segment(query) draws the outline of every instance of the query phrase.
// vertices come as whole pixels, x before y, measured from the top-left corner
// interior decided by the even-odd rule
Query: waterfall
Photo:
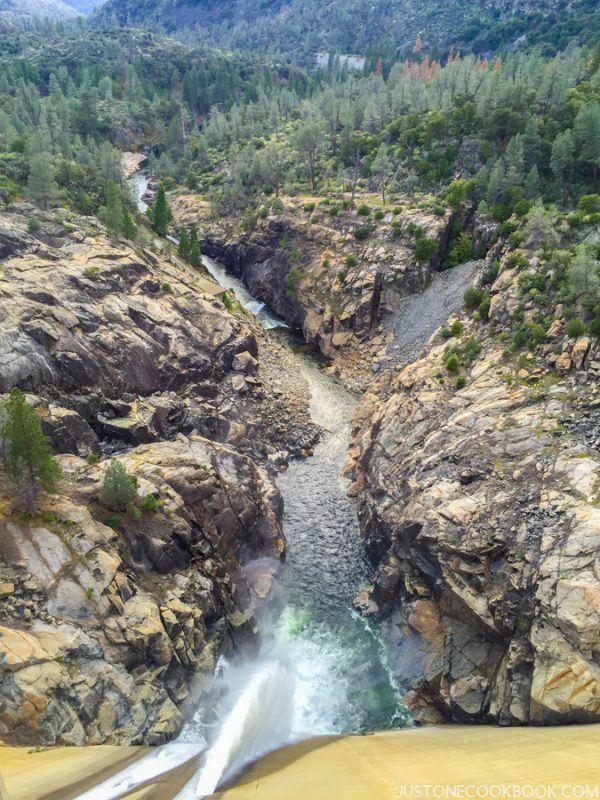
[[[377,628],[352,611],[352,598],[370,576],[354,508],[346,493],[346,483],[341,477],[355,399],[306,352],[294,353],[311,390],[311,417],[325,432],[312,457],[291,463],[288,470],[276,481],[284,500],[283,525],[288,542],[288,559],[277,582],[277,591],[259,620],[262,642],[259,653],[228,663],[222,660],[211,684],[197,710],[173,746],[203,752],[194,775],[176,800],[197,800],[212,793],[254,761],[274,749],[311,737],[410,726],[410,718],[393,678]],[[243,284],[212,259],[203,258],[206,267],[221,285],[234,290],[239,301],[254,312],[265,328],[280,327],[282,322],[247,292]],[[115,800],[120,795],[88,794],[84,800]],[[139,762],[153,770],[155,755],[151,755]],[[121,780],[130,781],[135,765],[121,775]]]
[[[180,800],[193,800],[212,794],[223,781],[236,774],[245,766],[271,750],[289,741],[292,733],[292,707],[294,692],[294,677],[280,661],[270,661],[251,668],[247,665],[231,671],[228,678],[232,685],[238,684],[239,690],[235,695],[235,701],[224,719],[217,738],[207,754],[199,776],[193,779],[180,795]]]

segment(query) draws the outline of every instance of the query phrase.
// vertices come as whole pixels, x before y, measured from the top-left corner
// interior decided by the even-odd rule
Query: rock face
[[[290,390],[273,397],[289,365],[276,362],[286,357],[282,349],[270,343],[249,315],[230,313],[219,299],[223,292],[215,282],[175,261],[108,239],[92,219],[68,228],[46,220],[37,238],[26,232],[26,207],[13,207],[12,213],[0,215],[0,251],[5,257],[0,275],[0,394],[15,386],[37,395],[45,428],[58,451],[83,455],[98,451],[98,438],[132,446],[172,437],[178,432],[196,433],[225,442],[240,439],[240,425],[244,426],[246,445],[253,454],[266,457],[264,445],[273,430],[273,416],[288,420],[287,435],[292,453],[309,447],[315,432],[302,432],[310,428],[307,411],[307,389],[293,376]],[[256,378],[249,396],[235,403],[231,380],[241,360]],[[265,370],[257,374],[259,349],[265,351]],[[283,444],[279,435],[272,450],[280,451]]]
[[[281,346],[269,341],[250,315],[239,309],[233,314],[222,304],[222,289],[207,277],[172,259],[108,239],[94,219],[71,219],[67,225],[23,203],[0,216],[0,393],[20,386],[37,412],[63,469],[57,496],[40,496],[34,517],[23,517],[0,473],[0,739],[22,744],[158,744],[175,736],[181,728],[187,698],[200,677],[211,671],[217,654],[257,640],[253,614],[276,570],[285,546],[280,524],[281,500],[265,469],[309,450],[317,434],[308,421],[308,388]],[[137,510],[113,513],[99,503],[101,475],[114,452],[138,482]],[[34,213],[42,225],[35,235],[27,231],[27,217]],[[243,381],[244,393],[236,392],[235,381]]]
[[[545,365],[525,370],[505,359],[501,347],[486,337],[484,327],[465,320],[465,336],[474,334],[482,339],[483,351],[468,370],[466,387],[451,389],[442,358],[445,345],[440,337],[433,340],[424,356],[401,371],[384,376],[361,401],[355,421],[350,463],[366,545],[378,568],[370,596],[358,598],[365,612],[378,614],[388,633],[395,670],[415,717],[423,721],[498,722],[502,724],[545,724],[600,721],[600,669],[596,660],[600,641],[600,578],[597,567],[600,550],[600,452],[591,421],[600,404],[597,381],[593,380],[594,344],[559,340],[545,347]],[[492,317],[499,326],[503,313],[509,312],[510,288],[492,301]],[[570,372],[562,371],[557,354],[568,353]],[[505,269],[497,281],[509,286],[511,278]]]
[[[269,479],[245,455],[197,437],[189,441],[165,442],[137,448],[123,457],[126,467],[139,478],[140,495],[153,494],[160,504],[156,513],[144,513],[139,521],[128,513],[112,519],[96,500],[104,464],[93,466],[73,456],[60,458],[64,473],[60,496],[44,499],[36,517],[26,522],[17,514],[5,514],[1,519],[0,556],[28,574],[5,601],[0,626],[0,737],[21,744],[92,743],[157,744],[177,735],[183,721],[180,707],[197,677],[212,668],[217,650],[232,647],[236,629],[252,627],[252,603],[238,604],[237,593],[252,597],[252,586],[245,583],[241,564],[255,556],[279,558],[284,544],[279,522],[279,498]]]
[[[209,205],[192,195],[175,193],[169,198],[176,227],[198,224],[203,252],[222,261],[243,280],[253,294],[268,305],[292,326],[301,330],[305,339],[315,344],[327,357],[365,363],[361,346],[375,336],[382,314],[396,307],[402,296],[424,289],[445,254],[452,220],[450,211],[438,216],[425,208],[411,207],[394,214],[390,211],[377,219],[377,202],[374,198],[368,217],[348,211],[286,199],[282,212],[258,219],[251,231],[243,230],[237,220],[211,217]],[[420,261],[416,257],[416,235],[430,238],[436,246],[433,257]],[[354,235],[360,229],[368,232],[366,240],[360,242]]]

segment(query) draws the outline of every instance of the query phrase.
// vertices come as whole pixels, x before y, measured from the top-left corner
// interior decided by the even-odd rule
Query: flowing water
[[[342,384],[325,372],[316,357],[280,331],[271,335],[285,336],[311,389],[311,416],[324,433],[311,458],[296,461],[276,480],[284,500],[283,526],[288,543],[287,561],[278,580],[275,600],[264,611],[261,621],[262,646],[258,655],[231,662],[220,660],[212,689],[213,702],[203,703],[176,743],[206,750],[197,773],[177,799],[194,800],[208,795],[252,761],[273,749],[308,737],[407,726],[411,722],[391,675],[384,648],[376,629],[352,610],[352,599],[369,577],[369,567],[364,555],[355,509],[346,493],[346,482],[341,476],[355,401]],[[281,327],[281,321],[250,295],[242,284],[211,259],[204,259],[205,266],[222,285],[232,288],[241,304],[255,313],[267,329]],[[86,793],[85,800],[110,800],[110,782],[100,788],[104,794]],[[172,751],[163,749],[149,757],[149,770],[159,755],[167,759]],[[130,782],[129,770],[116,779]]]
[[[128,179],[127,182],[130,192],[139,210],[143,214],[145,214],[149,206],[143,199],[148,188],[148,179],[149,175],[146,171],[142,170],[132,174]]]

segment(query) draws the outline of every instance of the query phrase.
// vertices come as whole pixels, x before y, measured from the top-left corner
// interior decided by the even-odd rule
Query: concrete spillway
[[[323,737],[307,741],[269,754],[251,766],[228,787],[213,796],[229,800],[387,800],[417,797],[416,787],[445,787],[445,794],[438,797],[461,797],[456,787],[479,788],[481,798],[496,797],[491,787],[506,786],[512,793],[507,797],[516,797],[516,787],[536,787],[534,795],[523,792],[522,797],[592,798],[600,796],[600,725],[551,728],[434,727],[347,737]],[[8,800],[75,800],[88,789],[121,770],[133,760],[148,755],[148,748],[53,748],[38,752],[0,747],[0,769]],[[182,764],[117,797],[129,800],[174,800],[197,766],[194,759],[184,759]]]

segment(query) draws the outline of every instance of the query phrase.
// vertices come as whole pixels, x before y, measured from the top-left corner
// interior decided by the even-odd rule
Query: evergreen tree
[[[123,464],[116,459],[112,459],[105,470],[100,490],[100,502],[112,511],[127,511],[132,505],[136,496],[138,484],[137,478],[129,474]]]
[[[36,495],[40,489],[50,492],[55,491],[57,481],[60,475],[60,469],[52,454],[49,440],[42,432],[39,418],[34,409],[27,404],[25,396],[17,387],[10,392],[9,398],[3,406],[0,422],[4,467],[17,493],[23,501],[26,508],[29,512],[33,511]]]
[[[123,208],[119,186],[112,180],[108,182],[107,195],[107,203],[102,215],[104,221],[108,230],[111,235],[116,235],[122,231],[124,219],[124,215]]]
[[[382,202],[386,203],[386,197],[385,190],[393,168],[393,165],[388,155],[387,147],[381,143],[371,167],[371,173],[376,179],[382,198]]]
[[[531,169],[526,178],[524,186],[526,197],[531,200],[537,199],[541,193],[541,182],[539,172],[537,167],[535,164]]]
[[[537,120],[532,116],[527,121],[523,135],[524,168],[530,172],[533,168],[537,166],[541,154],[542,140],[539,132]]]
[[[201,265],[201,252],[196,228],[194,225],[191,229],[189,251],[189,260],[193,267],[198,267]]]
[[[298,130],[295,136],[294,143],[296,148],[302,156],[306,157],[309,167],[309,172],[312,192],[316,192],[316,163],[317,157],[323,142],[323,131],[320,123],[315,119],[308,119]]]
[[[569,267],[568,274],[568,278],[571,289],[576,299],[583,297],[589,297],[594,298],[600,290],[600,262],[594,256],[592,249],[584,245],[578,247],[575,255]]]
[[[567,130],[557,136],[553,143],[550,163],[551,169],[555,177],[557,183],[562,192],[562,201],[565,206],[569,197],[574,158],[575,146],[571,130]]]
[[[135,224],[132,218],[127,209],[123,209],[122,228],[122,232],[125,237],[130,240],[135,240],[137,236],[137,229]]]
[[[51,162],[50,157],[47,153],[41,153],[32,157],[30,167],[30,171],[27,183],[27,192],[32,201],[44,209],[51,207],[57,201],[58,191],[58,186],[55,180],[55,175],[53,166]]]
[[[190,240],[186,228],[182,227],[179,238],[178,249],[178,254],[183,260],[188,260],[190,255]]]
[[[155,232],[160,236],[166,236],[171,218],[171,214],[167,202],[164,188],[160,187],[157,194],[152,210],[152,222]]]
[[[534,250],[542,248],[550,248],[556,245],[559,239],[551,214],[547,212],[542,204],[533,206],[528,215],[526,230],[526,243],[528,247]]]
[[[576,117],[574,127],[575,138],[580,146],[580,152],[579,156],[580,160],[591,165],[594,183],[597,179],[600,163],[600,103],[592,102],[583,106]]]

